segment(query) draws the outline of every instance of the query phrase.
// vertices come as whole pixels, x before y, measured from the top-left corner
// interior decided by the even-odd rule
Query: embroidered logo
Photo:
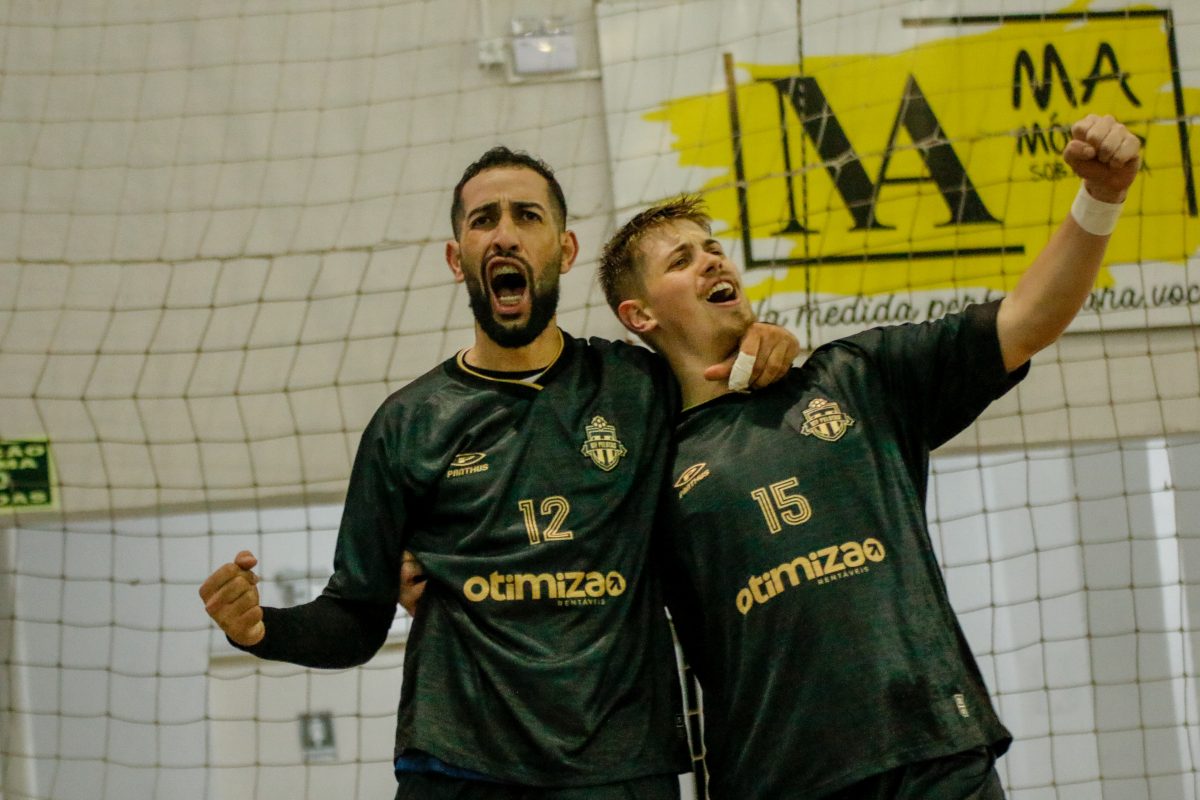
[[[456,455],[446,472],[446,477],[451,478],[488,471],[489,465],[483,462],[487,454],[480,452],[468,452]]]
[[[617,439],[615,427],[611,425],[601,416],[597,416],[592,419],[591,424],[586,426],[586,439],[581,448],[581,454],[590,458],[596,466],[605,471],[610,471],[616,467],[623,456],[627,454],[627,450],[621,442]]]
[[[821,398],[814,398],[803,412],[805,422],[800,431],[803,435],[816,437],[825,441],[834,442],[840,439],[850,427],[855,424],[855,420],[841,410],[838,403]]]
[[[674,485],[679,491],[679,497],[682,498],[689,492],[702,480],[711,474],[707,466],[706,462],[700,462],[689,467],[679,476]]]

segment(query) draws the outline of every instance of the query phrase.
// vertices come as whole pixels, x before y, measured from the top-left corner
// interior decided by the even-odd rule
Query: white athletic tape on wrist
[[[1095,199],[1088,192],[1082,183],[1071,208],[1071,215],[1084,230],[1094,235],[1110,235],[1115,228],[1124,203],[1109,203]]]
[[[740,351],[732,367],[728,382],[728,388],[733,391],[742,391],[748,388],[756,356],[745,353]]]

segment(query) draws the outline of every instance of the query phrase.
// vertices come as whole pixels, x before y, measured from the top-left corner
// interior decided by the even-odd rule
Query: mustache
[[[533,273],[532,265],[523,257],[515,253],[499,252],[500,251],[487,254],[482,263],[482,269],[486,272],[491,262],[497,259],[502,259],[515,262],[521,264],[528,272]]]

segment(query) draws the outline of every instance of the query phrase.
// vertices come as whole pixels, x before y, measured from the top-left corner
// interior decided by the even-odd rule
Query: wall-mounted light
[[[513,59],[513,71],[519,75],[539,74],[575,71],[578,67],[576,41],[569,24],[557,17],[518,17],[511,20],[511,43]]]

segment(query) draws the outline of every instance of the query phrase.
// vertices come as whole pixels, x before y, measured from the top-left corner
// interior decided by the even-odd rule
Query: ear
[[[560,270],[560,274],[568,272],[574,264],[579,252],[579,245],[575,232],[570,230],[565,230],[561,237],[561,244],[563,256]]]
[[[446,241],[445,250],[445,259],[454,277],[455,282],[460,283],[464,282],[464,277],[461,265],[461,249],[459,243],[455,240]]]
[[[623,325],[632,332],[640,336],[645,336],[659,327],[651,311],[639,300],[630,299],[621,302],[617,309],[617,315]]]

